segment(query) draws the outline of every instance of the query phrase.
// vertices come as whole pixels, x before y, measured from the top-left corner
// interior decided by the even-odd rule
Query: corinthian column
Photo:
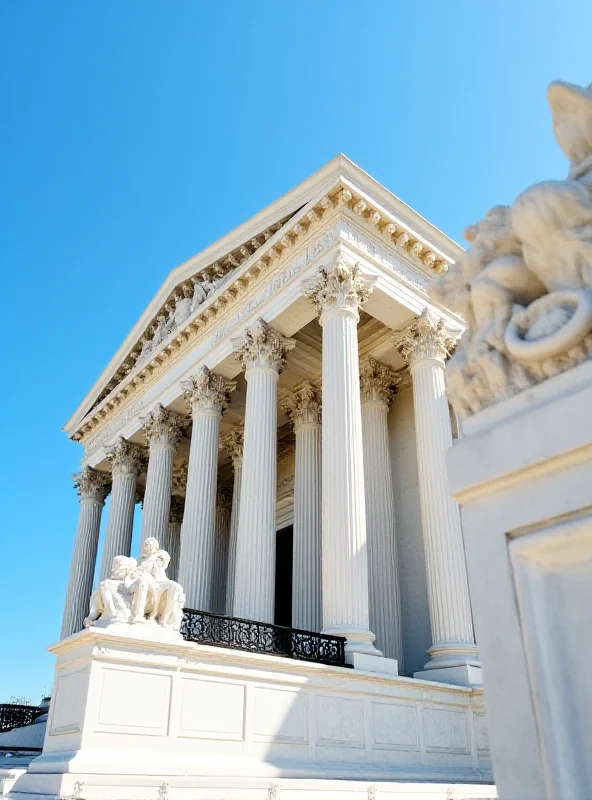
[[[69,636],[81,630],[83,626],[83,621],[88,612],[94,572],[102,511],[109,488],[109,476],[86,466],[81,473],[73,476],[74,484],[78,491],[80,506],[78,525],[71,565],[62,623],[61,638]]]
[[[225,612],[228,616],[233,613],[237,542],[238,525],[242,479],[243,449],[243,431],[241,426],[235,426],[223,437],[223,444],[232,461],[234,473],[230,522],[230,533],[229,538]]]
[[[149,537],[154,537],[161,543],[165,541],[168,529],[174,456],[181,434],[179,417],[176,413],[166,409],[160,404],[143,422],[143,429],[149,445],[149,458],[143,507],[142,542]]]
[[[373,646],[374,636],[369,627],[368,567],[358,349],[358,309],[369,297],[373,281],[361,275],[358,265],[349,264],[339,251],[328,270],[320,269],[318,280],[305,284],[305,292],[317,305],[323,330],[322,379],[323,424],[322,431],[322,558],[323,632],[347,637],[346,656],[350,663],[355,663],[354,653],[381,655]]]
[[[391,369],[368,356],[360,365],[360,378],[367,532],[369,580],[370,626],[376,635],[376,646],[389,658],[397,659],[401,669],[403,659],[400,591],[395,532],[395,513],[387,421],[388,410],[399,379]]]
[[[220,419],[229,402],[229,396],[237,384],[211,372],[207,367],[202,367],[198,374],[183,385],[186,401],[192,417],[193,425],[192,430],[180,561],[179,580],[185,591],[188,607],[206,611],[211,610],[212,579],[216,506],[216,493]]]
[[[445,358],[454,341],[443,323],[426,310],[396,338],[398,349],[409,365],[412,378],[422,523],[426,563],[432,642],[428,652],[430,659],[418,676],[457,683],[480,682],[480,664],[474,636],[459,507],[449,494],[446,475],[445,452],[452,444],[451,422],[444,381]]]
[[[107,452],[106,457],[111,465],[112,473],[112,487],[107,529],[103,549],[101,568],[101,581],[109,577],[114,557],[118,555],[130,556],[134,513],[137,478],[145,466],[145,457],[143,449],[120,437],[116,445]]]
[[[322,626],[321,543],[322,529],[321,506],[321,444],[320,399],[318,390],[307,380],[292,395],[283,401],[282,406],[293,422],[296,441],[295,464],[293,548],[292,615],[293,627],[319,632]]]
[[[228,560],[231,506],[231,492],[229,486],[223,486],[218,489],[216,500],[216,515],[214,539],[213,570],[211,607],[214,612],[220,614],[225,613]]]
[[[184,498],[173,495],[171,501],[167,534],[163,547],[170,555],[170,561],[167,570],[167,576],[172,580],[177,581],[179,573],[179,565],[181,541],[181,529],[185,502]]]
[[[237,358],[243,364],[247,386],[244,439],[243,473],[240,499],[233,612],[234,616],[265,622],[274,622],[274,584],[275,564],[277,456],[277,383],[286,351],[294,347],[293,340],[286,339],[260,319],[235,344]]]

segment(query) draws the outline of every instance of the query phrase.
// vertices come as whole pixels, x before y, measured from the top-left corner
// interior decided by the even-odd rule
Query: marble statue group
[[[170,560],[169,554],[160,548],[158,541],[150,536],[143,542],[140,559],[121,555],[114,557],[110,577],[100,583],[90,600],[90,611],[84,622],[85,628],[96,624],[99,619],[102,626],[117,622],[133,624],[151,622],[155,622],[164,628],[169,628],[177,632],[180,628],[185,597],[181,585],[166,576],[166,569]]]
[[[438,277],[430,288],[430,295],[465,318],[468,328],[447,367],[447,384],[451,402],[459,416],[467,416],[589,359],[592,353],[592,88],[582,88],[558,80],[549,86],[547,94],[553,118],[553,129],[557,143],[571,163],[567,179],[543,181],[523,191],[511,206],[495,206],[480,221],[465,230],[470,248],[447,273]]]

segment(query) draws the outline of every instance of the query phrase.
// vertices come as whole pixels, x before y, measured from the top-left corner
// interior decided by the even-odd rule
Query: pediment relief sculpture
[[[523,191],[512,205],[493,207],[482,220],[466,229],[464,234],[471,247],[447,273],[436,278],[429,290],[432,296],[465,318],[468,328],[447,366],[447,383],[451,403],[459,416],[467,416],[584,362],[592,356],[592,145],[592,90],[557,81],[549,86],[547,94],[553,116],[553,128],[557,142],[570,161],[568,179],[543,181]]]

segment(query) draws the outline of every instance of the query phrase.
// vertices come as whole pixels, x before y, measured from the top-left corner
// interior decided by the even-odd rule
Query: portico
[[[445,487],[444,454],[453,437],[441,372],[447,349],[462,329],[462,320],[426,297],[430,279],[458,257],[458,247],[341,155],[288,195],[174,271],[65,429],[85,447],[79,486],[101,486],[81,495],[81,515],[62,635],[77,632],[88,602],[78,587],[92,583],[102,500],[112,485],[107,517],[108,535],[102,556],[104,571],[112,553],[129,554],[132,539],[130,508],[136,487],[144,497],[142,535],[178,545],[178,579],[185,589],[188,607],[273,623],[276,601],[276,538],[293,525],[291,600],[292,626],[345,636],[348,661],[355,664],[354,654],[385,655],[410,674],[424,667],[422,651],[430,651],[425,675],[441,670],[441,679],[467,683],[479,681],[459,514]],[[417,491],[396,493],[405,472],[416,475]]]

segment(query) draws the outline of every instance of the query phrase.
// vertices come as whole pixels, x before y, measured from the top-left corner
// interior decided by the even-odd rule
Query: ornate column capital
[[[180,384],[184,391],[184,397],[190,414],[202,411],[207,411],[220,414],[228,407],[230,400],[230,395],[236,388],[236,383],[210,371],[208,367],[203,366],[196,375]]]
[[[457,337],[447,330],[444,320],[438,318],[426,307],[418,318],[414,320],[395,336],[394,343],[404,359],[411,368],[424,361],[439,361],[443,363],[453,348]]]
[[[235,358],[241,362],[245,370],[262,367],[275,370],[278,374],[282,371],[285,361],[285,356],[287,352],[295,347],[295,341],[285,337],[269,326],[263,319],[259,318],[251,328],[246,330],[242,337],[232,340],[235,351]]]
[[[375,276],[367,276],[362,274],[359,264],[348,260],[341,252],[337,252],[329,268],[321,267],[316,278],[303,283],[305,294],[316,306],[321,318],[327,313],[333,311],[352,313],[358,316],[359,307],[366,302],[369,298],[376,280]]]
[[[360,363],[360,380],[361,402],[366,403],[374,402],[389,405],[392,400],[401,381],[401,377],[393,370],[388,366],[380,363],[370,356],[366,356]]]
[[[185,498],[172,495],[169,513],[169,524],[181,524],[183,520],[184,509],[185,505]]]
[[[309,381],[305,381],[288,396],[282,399],[280,406],[285,413],[289,416],[295,428],[305,424],[320,424],[321,399],[319,389]]]
[[[98,471],[88,466],[82,469],[80,473],[74,474],[72,476],[74,484],[81,502],[86,501],[90,501],[103,505],[106,497],[109,492],[111,483],[109,475]]]
[[[244,442],[244,433],[242,425],[237,425],[224,434],[221,441],[223,447],[231,458],[234,469],[242,463]]]
[[[147,454],[141,447],[128,441],[124,437],[119,437],[118,441],[106,452],[106,459],[110,463],[112,471],[112,475],[121,474],[134,474],[137,476],[145,469],[147,461]]]
[[[181,437],[181,419],[179,415],[172,411],[164,408],[160,403],[155,410],[148,416],[141,421],[146,438],[150,447],[154,445],[166,445],[176,448]]]

